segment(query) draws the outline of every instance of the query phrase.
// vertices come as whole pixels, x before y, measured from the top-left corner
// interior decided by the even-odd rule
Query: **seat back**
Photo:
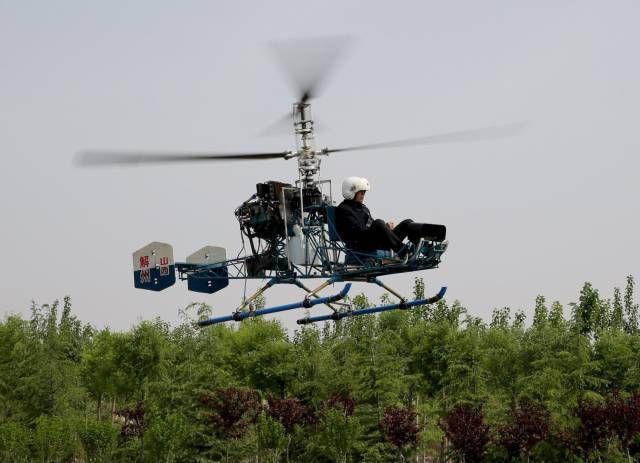
[[[392,253],[386,250],[379,250],[371,252],[363,252],[347,249],[336,228],[336,206],[327,206],[326,211],[328,230],[328,235],[329,239],[333,244],[332,249],[335,257],[332,262],[337,263],[344,257],[344,264],[352,266],[360,266],[364,265],[366,260],[390,258]]]
[[[336,226],[336,206],[327,206],[326,211],[327,216],[328,234],[330,241],[342,241],[337,231]]]

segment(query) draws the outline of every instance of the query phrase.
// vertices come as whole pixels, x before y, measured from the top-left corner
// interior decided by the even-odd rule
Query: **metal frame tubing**
[[[297,324],[303,325],[320,321],[334,320],[339,320],[343,318],[387,311],[399,309],[408,309],[416,306],[432,304],[442,299],[446,293],[447,287],[442,287],[436,295],[430,298],[392,304],[384,306],[367,308],[363,309],[335,313],[327,315],[312,317],[308,317],[297,320]]]
[[[231,321],[241,321],[249,317],[254,317],[300,308],[302,307],[309,308],[316,305],[334,302],[345,297],[351,288],[351,283],[347,283],[339,293],[334,295],[311,300],[307,297],[299,302],[263,309],[252,311],[236,312],[230,315],[208,319],[198,322],[200,327]]]

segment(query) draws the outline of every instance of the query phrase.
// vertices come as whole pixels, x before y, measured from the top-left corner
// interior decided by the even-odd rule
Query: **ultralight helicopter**
[[[330,154],[364,150],[503,138],[515,135],[524,124],[518,123],[380,143],[357,145],[344,148],[316,148],[310,100],[315,96],[327,71],[348,46],[350,39],[339,37],[278,42],[273,48],[292,78],[299,92],[299,100],[293,104],[292,115],[296,149],[277,152],[204,153],[169,153],[86,151],[76,156],[76,164],[82,166],[154,164],[199,161],[238,161],[284,159],[298,159],[298,177],[293,183],[269,181],[256,184],[256,191],[234,211],[240,226],[243,247],[236,257],[228,259],[225,247],[205,246],[187,257],[185,262],[174,262],[172,245],[160,242],[152,242],[133,253],[134,287],[158,292],[173,285],[177,278],[187,281],[188,290],[211,294],[226,288],[231,280],[259,279],[267,281],[239,305],[233,313],[200,321],[198,325],[203,326],[253,317],[323,304],[331,309],[331,314],[303,317],[296,322],[303,324],[426,305],[442,300],[447,288],[443,287],[432,297],[411,301],[381,281],[382,276],[437,268],[449,242],[422,239],[402,258],[386,250],[365,253],[346,248],[335,226],[335,209],[331,180],[320,178],[321,158]],[[376,284],[395,296],[399,301],[387,305],[354,310],[350,304],[343,301],[350,289],[352,281]],[[294,284],[306,293],[302,300],[289,304],[256,309],[255,302],[267,289],[278,284]],[[346,283],[337,294],[321,297],[320,292],[335,283]],[[322,285],[310,289],[302,281],[307,279],[323,279]]]

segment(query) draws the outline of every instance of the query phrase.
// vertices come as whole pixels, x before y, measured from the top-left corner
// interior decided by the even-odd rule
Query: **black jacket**
[[[361,247],[365,233],[369,228],[373,222],[369,209],[362,203],[352,200],[344,200],[336,209],[336,230],[348,248],[357,249]]]

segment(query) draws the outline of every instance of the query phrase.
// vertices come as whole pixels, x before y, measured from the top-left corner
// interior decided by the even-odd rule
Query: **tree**
[[[580,423],[574,434],[573,441],[575,447],[586,457],[588,457],[598,451],[603,445],[605,441],[611,434],[608,424],[607,410],[605,405],[591,400],[581,400],[576,410],[576,414]]]
[[[633,334],[637,333],[640,329],[640,324],[638,304],[634,302],[634,292],[635,282],[633,276],[629,275],[626,280],[626,285],[624,295],[624,308],[626,320],[625,321],[625,329],[628,333]]]
[[[511,315],[510,314],[510,307],[504,307],[500,309],[495,308],[492,313],[492,320],[489,327],[496,329],[497,328],[501,328],[505,329],[509,327]]]
[[[334,461],[340,463],[345,463],[351,460],[360,436],[361,429],[358,422],[353,416],[348,413],[348,407],[328,407],[323,410],[316,428],[316,436],[317,446],[323,455],[330,457]]]
[[[258,423],[258,446],[261,451],[266,451],[273,463],[277,463],[280,461],[280,457],[284,448],[288,446],[288,438],[284,426],[278,421],[267,415],[263,414],[259,416]],[[286,460],[289,461],[288,454]]]
[[[254,390],[243,388],[226,388],[203,394],[200,401],[205,407],[207,420],[216,435],[226,440],[225,449],[225,461],[229,460],[229,444],[234,440],[240,439],[246,435],[251,425],[255,424],[258,418],[261,407],[258,393]]]
[[[214,393],[204,394],[201,399],[202,403],[210,410],[208,414],[208,420],[213,426],[215,431],[226,437],[237,438],[242,437],[247,431],[248,427],[256,421],[260,407],[259,397],[257,391],[243,388],[227,388],[225,389],[218,389]]]
[[[30,391],[25,391],[24,378],[33,375],[37,367],[36,344],[30,334],[29,324],[16,315],[8,317],[0,326],[0,422],[14,419],[19,420],[27,416],[33,416],[30,412],[33,404],[30,400]],[[35,417],[39,414],[36,410]]]
[[[465,463],[476,463],[482,461],[486,447],[490,439],[489,430],[489,426],[485,423],[483,409],[479,406],[474,406],[466,404],[462,404],[454,407],[440,422],[440,427],[451,442],[455,450],[462,455]]]
[[[621,295],[620,288],[616,287],[614,289],[613,304],[612,308],[610,324],[612,328],[616,331],[624,329],[624,310]]]
[[[283,430],[286,436],[286,461],[289,462],[289,449],[291,442],[293,432],[295,427],[304,423],[309,413],[306,407],[302,405],[297,398],[281,399],[269,395],[268,402],[267,415],[274,420],[281,424]]]
[[[417,423],[417,413],[412,409],[406,407],[390,406],[385,408],[383,417],[380,422],[383,433],[386,440],[397,448],[400,455],[401,461],[405,461],[403,450],[407,447],[417,445],[420,429]]]
[[[101,415],[102,401],[104,397],[109,395],[114,397],[117,386],[116,381],[117,376],[115,360],[114,340],[109,329],[104,329],[97,334],[82,355],[81,374],[82,383],[96,403],[96,420],[101,421]]]
[[[158,319],[151,321],[144,321],[135,327],[130,338],[123,346],[125,348],[123,361],[126,369],[126,374],[132,379],[136,389],[142,392],[140,399],[145,400],[146,383],[158,377],[161,371],[165,353],[166,343],[168,335],[168,325]]]
[[[618,438],[629,461],[631,463],[630,446],[633,438],[640,433],[640,392],[637,392],[628,397],[621,396],[619,392],[616,391],[607,398],[605,406],[605,411],[608,421],[608,426],[612,433]]]
[[[148,424],[145,433],[145,447],[151,461],[163,461],[167,462],[184,461],[192,461],[196,458],[190,444],[196,438],[198,430],[185,414],[186,410],[182,407],[173,408],[168,404],[164,404],[161,410],[147,409]]]
[[[8,421],[0,424],[0,461],[8,463],[26,463],[30,461],[30,451],[29,447],[31,443],[31,434],[29,429],[20,423],[13,421]]]
[[[562,305],[559,301],[553,301],[551,309],[549,313],[548,321],[551,326],[555,328],[561,328],[565,324],[564,315],[563,316],[564,309]]]
[[[442,382],[448,393],[460,401],[476,401],[483,400],[486,394],[486,380],[487,374],[484,368],[483,356],[484,358],[483,346],[485,335],[485,326],[472,325],[463,330],[459,330],[450,337],[446,349],[447,368]]]
[[[592,287],[591,283],[586,282],[583,287],[580,293],[579,301],[577,304],[573,304],[573,321],[575,329],[580,333],[585,335],[589,335],[593,333],[597,325],[596,321],[600,316],[601,306],[598,291]]]
[[[348,319],[318,327],[305,325],[291,338],[277,321],[254,320],[199,329],[189,318],[174,329],[160,320],[143,321],[127,331],[94,330],[72,315],[70,298],[41,306],[34,303],[30,320],[12,314],[0,320],[0,461],[138,460],[173,462],[237,460],[284,461],[397,461],[399,452],[408,459],[415,443],[417,456],[447,457],[445,449],[466,463],[505,456],[501,444],[514,459],[544,461],[590,460],[615,461],[637,459],[640,369],[640,341],[635,321],[634,281],[630,279],[624,291],[614,290],[611,301],[600,298],[596,289],[586,283],[573,310],[573,322],[566,322],[561,304],[537,297],[533,325],[526,328],[522,311],[495,310],[491,325],[466,314],[463,304],[442,301],[411,311],[399,311]],[[119,409],[116,426],[107,419],[106,400]],[[351,300],[357,308],[371,305],[363,293]],[[488,423],[495,423],[495,446],[488,447]],[[424,281],[415,280],[415,296],[424,295]],[[193,307],[203,314],[211,309],[203,305]],[[122,437],[113,439],[121,427]]]
[[[508,457],[513,459],[525,457],[528,463],[531,451],[535,445],[544,440],[549,436],[551,422],[549,414],[544,407],[530,400],[523,400],[511,407],[510,422],[502,426],[498,427],[498,442],[507,452]]]
[[[517,310],[515,313],[513,322],[512,326],[516,329],[524,329],[524,325],[526,320],[526,315],[523,310]]]
[[[545,304],[545,297],[541,295],[536,296],[533,322],[533,326],[538,327],[542,326],[547,323],[548,319],[549,313],[548,309]]]
[[[633,348],[633,338],[622,331],[614,331],[612,330],[602,334],[594,344],[592,351],[592,357],[595,362],[597,376],[605,382],[605,391],[623,390],[629,382],[629,374],[634,371],[634,367],[637,363],[637,354]]]
[[[224,360],[234,363],[234,368],[240,381],[247,386],[266,392],[282,396],[286,395],[288,386],[293,380],[295,369],[292,359],[292,345],[288,342],[285,331],[278,321],[266,321],[262,319],[255,319],[244,322],[229,340],[230,346],[226,352],[229,356]]]
[[[117,429],[109,422],[97,422],[89,421],[83,426],[79,428],[78,435],[85,452],[86,458],[89,463],[104,461],[109,461],[109,457],[116,444],[117,434]]]
[[[36,419],[36,423],[34,437],[34,441],[39,459],[46,462],[53,462],[70,461],[77,452],[74,427],[71,422],[60,417],[53,417],[42,415]]]
[[[521,330],[510,328],[507,323],[504,327],[497,329],[493,328],[483,334],[482,343],[481,368],[486,379],[487,392],[491,394],[494,400],[507,404],[511,403],[518,394],[521,387],[518,381],[523,372],[522,361],[524,346],[529,344],[526,337]],[[543,328],[530,330],[529,335],[536,333],[541,329],[547,329],[545,324]]]
[[[146,426],[145,415],[145,407],[144,402],[139,401],[132,405],[121,409],[115,412],[121,419],[122,423],[120,435],[125,441],[133,438],[141,438],[144,434]]]

